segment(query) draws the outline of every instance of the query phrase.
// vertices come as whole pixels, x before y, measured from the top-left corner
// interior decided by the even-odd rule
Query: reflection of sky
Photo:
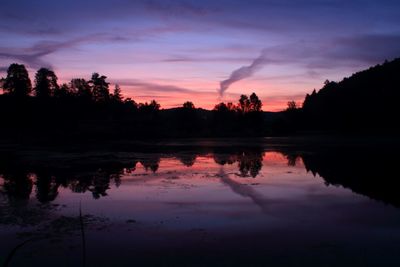
[[[341,263],[333,266],[343,266],[352,261],[364,263],[384,258],[391,262],[398,261],[398,245],[400,241],[399,210],[395,207],[371,200],[341,187],[326,186],[322,178],[307,172],[301,159],[297,160],[295,166],[289,166],[287,156],[276,152],[264,152],[263,166],[256,178],[239,177],[238,162],[221,166],[215,162],[212,154],[198,156],[193,166],[189,167],[183,165],[178,156],[165,154],[161,158],[157,172],[147,171],[143,165],[138,163],[135,171],[123,175],[121,184],[117,186],[111,182],[106,196],[94,200],[91,192],[73,193],[69,187],[59,187],[59,196],[50,203],[38,205],[33,194],[27,206],[16,203],[0,203],[0,213],[14,211],[11,216],[37,217],[39,223],[19,228],[17,219],[12,227],[2,224],[0,215],[0,258],[5,258],[7,253],[23,241],[38,233],[46,237],[20,248],[12,263],[19,266],[32,265],[48,266],[68,254],[67,267],[80,265],[82,254],[82,244],[78,220],[79,206],[88,221],[85,226],[87,257],[90,266],[113,265],[123,266],[123,263],[145,259],[147,266],[150,260],[161,258],[164,267],[166,261],[174,261],[189,251],[192,260],[212,255],[217,250],[225,260],[229,257],[243,259],[247,250],[249,259],[267,261],[281,261],[284,252],[284,259],[295,258],[296,265],[309,255],[315,265],[320,266],[327,262]],[[163,258],[164,251],[169,252],[169,257]],[[281,264],[288,267],[293,264]]]
[[[4,73],[5,66],[13,62],[21,62],[30,67],[32,79],[34,70],[41,66],[52,66],[64,83],[73,77],[89,78],[93,70],[106,75],[114,83],[120,83],[126,95],[140,101],[156,98],[164,107],[176,106],[191,98],[195,105],[210,108],[218,101],[217,89],[220,81],[226,79],[234,69],[250,64],[265,48],[265,65],[252,77],[233,84],[226,95],[225,100],[236,100],[239,94],[255,91],[266,103],[265,110],[281,109],[289,99],[301,100],[305,94],[315,88],[320,88],[325,79],[337,80],[356,71],[400,55],[400,3],[396,1],[342,1],[303,0],[299,1],[250,1],[228,0],[217,1],[167,0],[136,1],[120,0],[56,1],[44,0],[36,1],[21,0],[2,2],[0,12],[0,32],[2,36],[0,47],[0,71]]]
[[[122,184],[118,187],[111,185],[107,196],[94,201],[90,192],[84,195],[71,192],[70,189],[60,189],[60,195],[54,202],[76,208],[76,204],[81,200],[87,212],[99,216],[106,216],[118,220],[127,220],[134,216],[136,220],[152,223],[168,219],[165,223],[170,227],[184,228],[197,226],[219,228],[238,227],[242,224],[252,223],[252,227],[263,227],[267,224],[274,227],[282,223],[288,223],[288,219],[298,221],[303,220],[303,214],[308,214],[310,220],[322,213],[331,216],[336,216],[337,210],[330,210],[326,207],[342,207],[349,205],[349,210],[368,202],[374,202],[364,197],[356,195],[349,190],[333,186],[327,187],[319,176],[314,177],[311,173],[307,173],[301,160],[297,162],[296,166],[288,166],[286,157],[279,153],[273,152],[266,152],[264,156],[263,167],[256,178],[247,178],[239,177],[238,163],[228,164],[222,166],[216,163],[212,157],[206,156],[199,156],[192,167],[185,167],[179,160],[171,158],[162,158],[157,172],[146,171],[139,163],[135,172],[122,176]],[[180,216],[180,220],[175,219]]]

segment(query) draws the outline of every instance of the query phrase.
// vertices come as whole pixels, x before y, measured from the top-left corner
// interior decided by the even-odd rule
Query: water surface
[[[210,144],[197,147],[178,146],[115,152],[105,151],[44,151],[2,152],[0,167],[0,261],[11,266],[126,266],[211,266],[396,266],[400,265],[400,218],[398,186],[396,176],[398,156],[389,149],[364,147],[318,148],[248,144],[238,146]]]

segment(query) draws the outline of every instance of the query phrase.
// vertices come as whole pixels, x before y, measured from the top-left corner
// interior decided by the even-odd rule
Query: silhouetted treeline
[[[149,103],[138,103],[129,98],[124,99],[117,84],[111,93],[106,77],[94,72],[90,80],[73,79],[67,84],[59,85],[56,73],[46,68],[38,69],[33,85],[24,65],[14,64],[10,65],[6,77],[0,80],[0,85],[5,93],[0,96],[0,124],[5,130],[0,132],[0,137],[27,140],[75,141],[167,137],[218,137],[282,135],[306,132],[355,133],[400,133],[400,126],[397,122],[397,102],[400,97],[400,58],[355,74],[338,82],[326,81],[322,89],[306,96],[302,108],[293,101],[288,102],[288,107],[285,111],[274,113],[263,112],[261,100],[254,93],[249,96],[242,95],[237,103],[218,103],[212,111],[197,108],[189,100],[180,108],[162,110],[157,102],[153,100]]]
[[[367,131],[373,133],[384,131],[399,131],[400,127],[398,123],[398,102],[400,98],[400,58],[390,62],[386,62],[381,65],[377,65],[366,70],[354,74],[350,77],[346,78],[339,82],[326,81],[323,88],[317,92],[314,90],[311,95],[307,95],[303,104],[304,128],[311,129],[347,132],[354,132]]]
[[[8,69],[6,77],[1,79],[0,84],[4,92],[0,97],[0,110],[1,114],[0,123],[5,130],[0,133],[3,137],[33,140],[57,140],[61,142],[71,140],[101,140],[105,139],[166,137],[217,136],[264,136],[264,120],[261,109],[262,103],[254,92],[250,97],[242,95],[237,104],[225,103],[218,104],[212,112],[195,108],[192,102],[185,102],[182,108],[166,110],[161,110],[159,104],[154,100],[149,103],[137,103],[129,98],[123,99],[120,86],[116,85],[112,93],[106,77],[94,72],[90,80],[80,79],[73,79],[67,84],[59,84],[56,74],[50,69],[42,68],[37,71],[33,85],[24,65],[12,64]]]

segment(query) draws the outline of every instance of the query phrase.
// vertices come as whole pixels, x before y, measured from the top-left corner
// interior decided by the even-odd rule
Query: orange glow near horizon
[[[298,91],[287,86],[289,90],[285,90],[285,85],[271,85],[267,87],[276,89],[262,90],[267,86],[262,82],[254,82],[240,83],[232,87],[230,91],[226,92],[222,98],[219,95],[217,89],[218,81],[209,82],[199,81],[192,82],[186,81],[176,82],[173,84],[163,84],[164,80],[155,80],[137,85],[131,85],[127,79],[109,79],[111,82],[109,87],[111,94],[116,84],[119,84],[124,98],[130,98],[139,103],[149,102],[155,100],[161,105],[161,109],[165,109],[181,107],[185,101],[189,101],[193,102],[196,108],[201,108],[211,110],[219,103],[223,102],[227,103],[230,102],[237,104],[241,94],[249,95],[253,92],[257,94],[263,103],[263,111],[276,112],[282,111],[286,109],[288,101],[294,101],[301,105],[307,93],[311,93],[311,90],[303,89],[304,93],[290,94],[290,90]],[[66,77],[59,80],[60,84],[69,82],[72,77],[80,77],[77,75],[70,74]],[[254,88],[254,90],[240,90],[241,87],[246,88]],[[30,73],[32,78],[34,74]],[[286,94],[279,94],[283,92]],[[166,91],[163,91],[164,87]]]

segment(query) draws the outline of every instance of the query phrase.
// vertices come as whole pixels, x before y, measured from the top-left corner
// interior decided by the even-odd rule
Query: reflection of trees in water
[[[101,197],[107,196],[106,190],[110,189],[110,184],[111,176],[105,171],[101,169],[99,169],[93,176],[91,185],[88,187],[89,191],[91,191],[94,199],[98,199]]]
[[[228,164],[230,165],[236,162],[237,162],[238,159],[237,154],[233,154],[221,153],[216,152],[212,155],[214,156],[214,160],[217,164],[222,165]]]
[[[160,157],[156,156],[147,158],[140,160],[134,159],[127,163],[103,163],[101,168],[93,171],[93,164],[75,166],[65,169],[57,165],[55,167],[31,166],[31,165],[19,160],[0,162],[0,176],[4,181],[3,186],[0,187],[0,192],[7,197],[8,201],[14,201],[29,200],[32,190],[35,189],[35,195],[37,200],[42,203],[51,202],[58,196],[58,191],[60,187],[69,188],[72,192],[79,193],[91,192],[95,199],[106,196],[112,183],[118,188],[121,184],[121,178],[125,173],[128,174],[135,171],[139,161],[146,171],[156,172],[159,167]]]
[[[288,166],[296,166],[296,165],[298,161],[301,157],[297,154],[293,153],[289,153],[285,155],[287,160],[288,160]]]
[[[124,171],[128,173],[133,172],[136,167],[136,162],[134,167],[120,168],[99,168],[96,172],[84,175],[79,175],[74,178],[67,181],[67,185],[73,192],[78,193],[84,193],[88,191],[92,193],[94,199],[98,199],[102,197],[107,196],[107,190],[109,190],[112,183],[118,188],[121,184],[121,178],[124,174]]]
[[[197,158],[197,154],[193,153],[183,153],[176,156],[176,158],[184,165],[188,167],[189,167],[193,166]]]
[[[31,175],[23,171],[18,171],[13,173],[8,172],[0,176],[3,181],[3,186],[0,186],[0,224],[10,225],[31,226],[35,225],[41,221],[46,215],[49,209],[43,209],[39,208],[35,205],[31,205],[29,200],[31,195],[34,184],[34,175]]]
[[[114,162],[105,162],[97,164],[92,162],[80,162],[70,165],[66,169],[61,162],[50,162],[55,165],[38,164],[36,165],[17,159],[0,163],[0,173],[4,179],[4,183],[2,187],[3,194],[10,200],[15,199],[21,200],[22,199],[29,200],[33,189],[36,198],[39,202],[44,203],[51,202],[58,196],[60,188],[69,188],[72,192],[79,193],[91,192],[95,199],[107,196],[107,192],[113,184],[117,187],[121,185],[121,177],[125,174],[129,174],[137,171],[137,164],[140,163],[146,171],[157,172],[161,161],[160,154],[155,153],[153,154],[148,154],[143,157],[129,160],[124,163],[118,161]],[[259,173],[262,167],[262,162],[264,154],[263,150],[246,149],[248,150],[237,150],[232,152],[218,151],[214,153],[214,161],[220,165],[237,163],[240,177],[256,177]],[[189,167],[193,165],[200,154],[189,152],[179,153],[175,156],[184,165]]]
[[[52,201],[57,197],[58,193],[58,189],[60,185],[57,181],[55,176],[53,176],[50,174],[46,172],[41,171],[41,172],[36,173],[36,184],[35,182],[36,188],[36,197],[39,201],[43,203]]]
[[[134,173],[132,172],[136,171],[138,160],[133,160],[131,164],[129,164],[129,167],[125,167],[125,172],[129,174],[130,173]]]
[[[22,200],[28,200],[32,191],[33,186],[33,182],[29,174],[25,172],[21,171],[17,171],[17,172],[13,174],[9,173],[3,174],[4,183],[3,188],[4,192],[8,197],[10,201],[15,200],[13,199]]]
[[[400,197],[398,190],[400,183],[396,176],[398,172],[397,166],[399,161],[399,156],[395,149],[376,148],[364,148],[350,149],[340,148],[323,151],[314,151],[314,153],[309,153],[301,155],[304,164],[307,171],[311,172],[314,176],[318,175],[324,179],[327,185],[343,186],[352,190],[353,192],[400,207]]]
[[[214,160],[217,164],[221,165],[238,163],[239,176],[244,177],[252,177],[254,178],[258,175],[262,168],[263,164],[262,165],[263,158],[265,154],[261,149],[257,150],[257,149],[244,150],[232,153],[227,153],[221,152],[223,153],[215,152],[214,155]]]
[[[243,152],[239,157],[239,166],[240,176],[244,177],[248,177],[249,175],[254,178],[257,176],[262,168],[262,162],[264,154],[265,153],[255,153]]]
[[[146,171],[151,170],[153,173],[157,171],[159,167],[160,161],[160,157],[156,157],[152,158],[148,158],[140,160],[140,162],[145,169]]]
[[[107,192],[113,184],[118,187],[121,183],[121,176],[135,172],[139,162],[146,171],[157,172],[159,168],[161,154],[155,153],[148,153],[144,157],[129,159],[124,162],[81,162],[64,167],[63,163],[53,162],[49,165],[39,163],[35,165],[30,162],[9,155],[5,157],[0,154],[0,176],[4,181],[0,188],[0,195],[10,203],[17,203],[21,205],[28,202],[33,190],[37,200],[42,203],[51,202],[58,196],[59,188],[68,188],[72,191],[78,193],[91,192],[94,198],[100,198],[107,195]],[[286,157],[288,166],[295,166],[300,158],[307,170],[322,177],[328,185],[339,185],[349,188],[355,192],[396,205],[400,207],[400,197],[397,189],[400,183],[394,176],[397,172],[398,155],[393,151],[359,149],[348,150],[333,149],[322,151],[321,149],[317,151],[300,152],[288,151],[280,152]],[[264,150],[256,148],[240,149],[225,148],[212,150],[214,160],[218,165],[237,164],[239,177],[257,177],[263,166]],[[200,155],[209,155],[210,151],[204,151],[200,154],[193,152],[177,153],[174,157],[181,161],[185,166],[191,167]]]

